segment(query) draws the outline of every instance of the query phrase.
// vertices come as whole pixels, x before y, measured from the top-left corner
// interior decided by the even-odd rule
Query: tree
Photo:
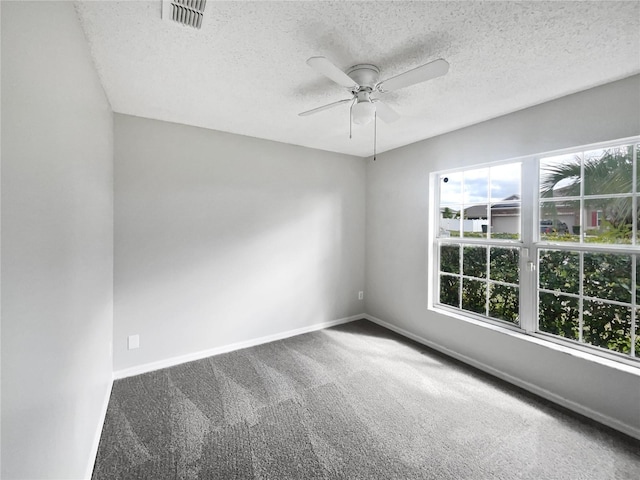
[[[455,219],[459,218],[460,214],[459,212],[455,211],[448,207],[444,207],[442,214],[442,218],[447,219]]]
[[[633,172],[633,146],[606,149],[600,157],[589,158],[585,159],[583,173],[580,157],[576,156],[572,161],[546,167],[540,185],[540,194],[542,198],[580,196],[582,186],[584,190],[584,195],[608,195],[632,192]],[[605,221],[616,230],[626,231],[632,223],[632,202],[631,197],[614,197],[589,200],[589,207],[602,211]]]

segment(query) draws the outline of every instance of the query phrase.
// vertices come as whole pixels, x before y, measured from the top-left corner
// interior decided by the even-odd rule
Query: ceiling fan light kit
[[[448,71],[450,65],[445,60],[439,59],[420,66],[385,80],[378,82],[380,70],[377,66],[370,64],[358,64],[351,67],[345,72],[340,69],[324,56],[310,57],[306,63],[315,70],[348,90],[352,98],[338,101],[300,113],[299,116],[306,116],[320,112],[348,102],[352,102],[350,118],[352,122],[358,125],[365,125],[377,117],[388,123],[398,120],[400,115],[377,97],[372,98],[372,95],[393,91],[445,75]]]
[[[375,106],[371,101],[358,101],[352,108],[352,119],[354,124],[359,125],[366,125],[372,120],[377,108]]]

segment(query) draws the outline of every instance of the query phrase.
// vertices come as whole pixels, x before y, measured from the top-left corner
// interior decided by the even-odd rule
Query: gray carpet
[[[443,479],[640,479],[640,443],[557,407],[363,320],[122,380],[114,384],[92,479]]]

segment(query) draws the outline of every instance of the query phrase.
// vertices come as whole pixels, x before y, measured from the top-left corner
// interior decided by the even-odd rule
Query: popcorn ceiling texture
[[[383,96],[403,117],[394,124],[378,123],[378,152],[385,151],[640,72],[640,2],[558,2],[494,2],[468,1],[414,2],[208,2],[201,31],[161,20],[162,1],[146,2],[85,1],[75,5],[110,103],[116,112],[208,128],[359,156],[371,156],[373,124],[355,127],[350,141],[348,104],[307,117],[298,117],[297,113],[348,97],[348,91],[316,73],[304,63],[309,56],[325,55],[343,70],[356,63],[372,63],[380,67],[382,80],[438,58],[445,58],[451,65],[448,75]]]

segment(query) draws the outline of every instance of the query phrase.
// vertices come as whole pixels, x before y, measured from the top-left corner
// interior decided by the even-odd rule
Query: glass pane
[[[462,302],[462,309],[485,315],[486,313],[486,284],[484,281],[463,279]]]
[[[521,163],[514,163],[491,167],[490,171],[491,183],[491,188],[490,193],[492,201],[501,201],[505,200],[509,201],[521,199]]]
[[[580,264],[579,253],[575,252],[552,250],[540,250],[539,275],[539,287],[544,289],[576,294],[579,294],[580,270]]]
[[[580,242],[580,201],[549,201],[540,203],[539,219],[540,239],[544,241],[563,242]]]
[[[462,181],[463,175],[461,171],[456,173],[452,173],[440,175],[440,205],[451,204],[458,204],[462,202]]]
[[[465,246],[463,250],[463,275],[481,278],[486,278],[486,247]]]
[[[623,146],[594,150],[589,152],[585,152],[584,159],[584,195],[607,195],[619,193],[630,193],[632,190],[632,176],[633,146]]]
[[[632,197],[623,197],[621,198],[591,199],[586,199],[584,203],[585,215],[585,242],[592,243],[617,243],[630,244],[632,236]]]
[[[488,225],[488,204],[481,204],[465,208],[464,212],[463,227],[463,236],[469,238],[469,237],[476,238],[483,238],[487,237]]]
[[[540,331],[549,333],[570,339],[579,340],[579,303],[577,298],[554,294],[541,292],[539,294],[539,316],[538,327]]]
[[[496,203],[491,206],[491,225],[490,230],[492,238],[509,239],[516,240],[520,238],[520,227],[521,223],[520,218],[520,202],[515,200],[507,201]]]
[[[519,284],[519,260],[520,252],[518,248],[508,248],[490,247],[490,279],[508,283]]]
[[[540,198],[576,196],[580,196],[580,192],[581,158],[579,154],[569,154],[541,159],[540,164]]]
[[[464,192],[463,203],[466,205],[472,205],[480,203],[487,203],[489,199],[489,193],[488,189],[489,183],[489,168],[481,168],[483,169],[469,170],[464,172],[464,183],[463,194]]]
[[[519,288],[496,284],[491,284],[490,288],[489,309],[489,317],[507,321],[515,324],[519,324]]]
[[[628,303],[631,303],[631,257],[628,255],[622,255],[599,253],[584,253],[584,277],[583,294],[586,296],[594,297]]]
[[[640,168],[637,167],[640,166],[640,144],[639,144],[635,146],[636,150],[636,163],[638,164],[636,168],[636,193],[640,193]]]
[[[640,195],[637,200],[636,224],[636,236],[635,243],[636,245],[640,245]],[[639,152],[640,154],[640,149]]]
[[[442,238],[453,237],[460,237],[460,217],[461,205],[449,205],[451,206],[440,207],[440,213],[438,237]]]
[[[448,275],[440,275],[440,291],[439,293],[440,303],[453,306],[458,308],[460,307],[459,296],[459,277],[452,276]]]
[[[597,301],[591,301],[585,300],[583,314],[583,338],[584,342],[614,351],[625,353],[630,353],[630,342],[631,310],[630,308]]]
[[[636,305],[640,305],[640,256],[635,256],[636,260],[636,268],[635,289],[636,301]]]
[[[640,358],[640,308],[636,309],[636,353],[635,351],[636,357]]]
[[[440,250],[440,270],[443,272],[447,272],[456,274],[460,274],[460,247],[457,245],[441,245]]]

